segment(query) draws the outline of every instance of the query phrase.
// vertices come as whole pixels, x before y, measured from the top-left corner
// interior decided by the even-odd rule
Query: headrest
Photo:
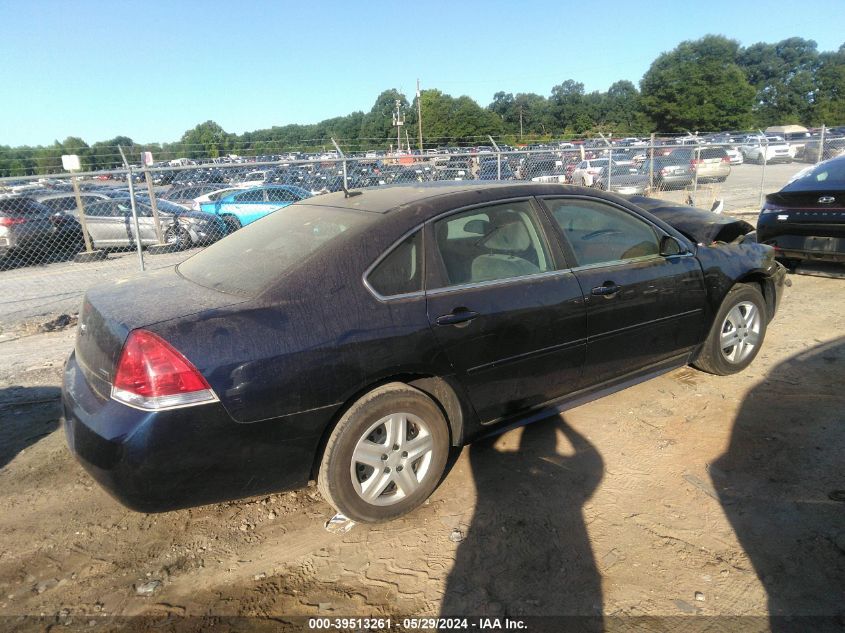
[[[531,244],[531,240],[527,230],[522,221],[518,220],[496,227],[480,244],[484,247],[499,251],[512,252],[521,252],[526,250]]]

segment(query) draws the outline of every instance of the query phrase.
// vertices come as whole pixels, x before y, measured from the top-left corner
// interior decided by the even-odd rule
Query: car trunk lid
[[[770,194],[766,197],[767,206],[778,208],[779,214],[789,215],[788,220],[797,224],[837,225],[845,224],[845,192],[833,192],[821,190],[782,192]]]
[[[175,318],[245,302],[246,298],[223,293],[200,286],[179,275],[175,268],[168,268],[125,280],[121,280],[89,290],[85,296],[80,314],[75,347],[76,359],[91,387],[103,398],[109,397],[116,367],[125,341],[131,331]],[[138,297],[148,298],[142,305],[138,301]]]

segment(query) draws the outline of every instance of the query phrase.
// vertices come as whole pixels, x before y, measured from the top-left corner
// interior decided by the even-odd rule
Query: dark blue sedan
[[[142,511],[159,511],[300,487],[315,478],[326,501],[356,521],[385,521],[414,509],[432,493],[444,474],[450,451],[514,424],[526,422],[689,363],[718,375],[744,370],[757,355],[780,300],[785,276],[771,249],[743,236],[754,228],[742,221],[642,198],[637,203],[596,190],[558,185],[513,183],[427,183],[330,194],[296,204],[253,223],[172,268],[88,291],[82,306],[75,349],[65,367],[63,402],[68,445],[88,472],[127,507]]]

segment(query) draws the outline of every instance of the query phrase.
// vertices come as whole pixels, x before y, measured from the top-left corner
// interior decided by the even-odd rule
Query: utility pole
[[[520,142],[523,138],[523,108],[521,104],[519,109],[520,125]]]
[[[402,146],[401,137],[402,126],[404,125],[404,117],[401,112],[401,100],[397,98],[395,102],[396,106],[396,110],[393,114],[393,125],[397,127],[397,153],[400,151]]]
[[[421,155],[423,152],[423,141],[422,128],[421,105],[421,101],[420,82],[417,78],[417,90],[416,94],[417,98],[418,122],[419,134],[419,148]]]

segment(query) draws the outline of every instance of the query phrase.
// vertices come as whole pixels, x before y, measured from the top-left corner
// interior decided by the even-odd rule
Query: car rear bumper
[[[693,178],[692,174],[686,173],[687,174],[671,175],[663,175],[657,176],[655,174],[654,181],[657,186],[668,187],[685,187],[693,182]]]
[[[825,236],[781,235],[763,242],[775,248],[777,256],[783,258],[841,262],[845,262],[845,237]]]
[[[757,233],[759,242],[775,247],[777,257],[793,259],[808,259],[824,261],[845,261],[845,223],[838,222],[822,223],[806,223],[778,220],[778,214],[762,214],[758,220]]]
[[[308,482],[321,434],[288,438],[288,425],[277,419],[247,424],[235,422],[219,402],[198,406],[155,412],[141,411],[95,394],[85,378],[73,353],[65,366],[62,397],[66,438],[69,448],[89,474],[117,500],[131,509],[143,512],[159,512],[301,487]]]

